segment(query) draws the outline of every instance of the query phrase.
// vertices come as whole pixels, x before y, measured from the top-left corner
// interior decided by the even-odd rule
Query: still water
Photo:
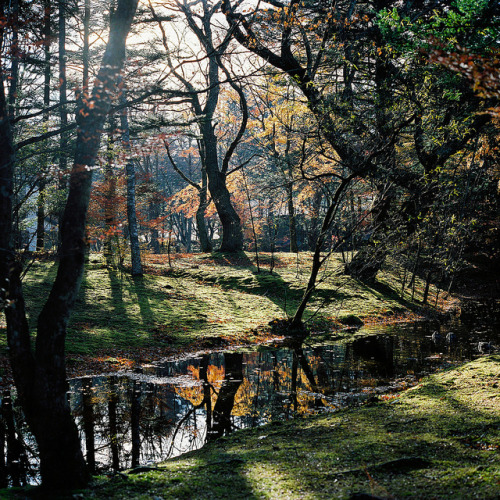
[[[299,415],[336,410],[344,407],[362,404],[370,400],[394,398],[397,392],[416,383],[425,374],[484,355],[484,351],[500,344],[499,326],[466,327],[457,323],[446,327],[421,323],[364,332],[350,343],[334,342],[316,345],[312,338],[286,345],[266,345],[252,351],[209,352],[146,366],[135,372],[71,379],[68,397],[79,429],[87,461],[94,474],[151,464],[202,447],[206,442],[239,429],[258,426],[272,421],[289,419]],[[6,453],[2,475],[6,475],[10,484],[38,483],[36,446],[22,421],[19,410],[16,406],[9,412],[10,399],[4,395],[2,403],[5,425],[4,449]],[[447,340],[445,335],[452,330],[455,335]]]

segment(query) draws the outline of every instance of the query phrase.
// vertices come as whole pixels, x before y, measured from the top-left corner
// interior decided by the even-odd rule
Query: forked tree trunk
[[[67,324],[78,293],[83,272],[85,249],[85,221],[90,195],[92,172],[99,146],[102,128],[111,104],[111,98],[125,55],[125,43],[137,5],[137,0],[119,0],[111,19],[109,39],[91,98],[80,102],[77,114],[79,127],[73,168],[71,173],[69,194],[63,218],[61,256],[56,279],[38,321],[35,353],[32,352],[19,269],[12,246],[12,195],[14,156],[12,133],[8,119],[2,75],[0,73],[0,148],[4,152],[0,157],[0,296],[6,303],[7,333],[11,365],[20,403],[39,447],[42,484],[47,489],[77,488],[88,485],[89,475],[81,449],[79,435],[68,404],[64,348]]]

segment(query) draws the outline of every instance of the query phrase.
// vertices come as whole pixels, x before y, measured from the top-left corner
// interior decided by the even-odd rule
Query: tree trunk
[[[290,252],[297,253],[298,251],[297,236],[296,221],[294,204],[293,199],[293,183],[291,182],[287,184],[287,188],[288,218],[289,223],[290,245]]]
[[[82,76],[83,90],[84,93],[88,91],[89,83],[89,73],[90,51],[90,39],[89,41],[90,33],[90,0],[84,0],[84,13],[83,26],[84,30],[83,41],[83,47],[82,60],[83,72]]]
[[[45,191],[46,183],[44,179],[40,178],[38,182],[37,214],[36,244],[36,251],[43,251],[45,247],[45,200],[46,196]]]
[[[338,187],[325,215],[320,232],[317,239],[313,256],[313,262],[307,286],[304,292],[301,302],[298,307],[290,324],[290,333],[300,335],[304,330],[302,319],[309,300],[312,294],[315,289],[317,277],[320,269],[325,259],[321,259],[321,253],[324,247],[327,235],[335,216],[337,210],[339,206],[340,199],[343,193],[354,177],[353,175],[343,179]]]
[[[13,0],[11,3],[11,13],[10,20],[12,28],[11,51],[12,55],[9,82],[9,93],[8,98],[9,118],[12,122],[16,115],[16,104],[19,76],[19,25],[19,0]]]
[[[36,251],[43,251],[45,247],[45,222],[46,180],[43,175],[48,173],[48,157],[45,152],[43,155],[43,165],[38,183],[39,191],[37,202],[37,219],[36,242]],[[44,0],[44,98],[43,103],[44,109],[48,109],[50,105],[50,88],[51,78],[50,49],[51,27],[51,0]],[[43,117],[44,131],[48,130],[49,113],[44,110]]]
[[[106,149],[106,161],[104,167],[104,178],[105,188],[104,211],[105,234],[104,245],[104,256],[108,265],[113,265],[114,251],[113,244],[116,221],[116,178],[113,171],[113,166],[115,153],[114,148],[114,135],[116,128],[116,121],[113,116],[109,116],[109,126]]]
[[[159,232],[156,226],[151,225],[150,230],[150,248],[153,254],[160,254]],[[159,206],[159,202],[156,198],[156,193],[149,202],[148,209],[148,214],[150,222],[155,220],[159,218],[160,213]]]
[[[202,129],[205,144],[206,166],[209,190],[216,208],[222,227],[222,238],[221,245],[219,249],[222,252],[237,252],[243,250],[243,236],[240,219],[231,202],[230,194],[227,188],[226,181],[226,175],[220,172],[218,163],[217,146],[217,140],[213,128],[213,124],[207,119],[206,121],[211,123],[204,123]]]
[[[68,125],[67,103],[67,89],[66,66],[66,47],[65,43],[66,37],[66,0],[58,0],[58,23],[59,27],[58,44],[59,83],[60,125],[62,129]],[[67,132],[62,132],[60,136],[59,147],[59,178],[58,189],[63,192],[66,188],[65,173],[66,175],[68,154],[67,150],[68,144],[68,136]],[[64,205],[60,203],[57,210],[58,228],[58,247],[60,246],[61,238],[61,230]]]
[[[18,396],[28,423],[38,444],[42,485],[47,489],[78,488],[88,485],[89,475],[82,453],[78,431],[71,415],[68,403],[64,348],[67,323],[78,293],[83,272],[85,248],[85,221],[89,200],[93,166],[98,152],[102,128],[111,105],[111,96],[115,88],[117,78],[125,57],[125,43],[137,5],[137,0],[120,0],[111,18],[109,39],[91,99],[80,100],[77,114],[79,127],[74,162],[70,180],[70,188],[63,219],[60,263],[52,289],[38,320],[35,354],[31,351],[30,331],[27,321],[20,277],[20,266],[16,263],[12,245],[12,193],[14,154],[0,64],[0,147],[3,153],[0,157],[0,286],[1,299],[9,301],[5,310],[10,359]]]
[[[309,250],[314,251],[319,235],[320,212],[323,195],[321,189],[317,189],[313,195],[311,211],[310,224],[310,228],[307,235],[308,243]]]
[[[122,131],[122,143],[127,157],[126,168],[127,190],[127,216],[128,222],[131,253],[131,276],[142,276],[143,272],[141,260],[136,209],[136,177],[134,163],[130,156],[131,152],[130,134],[127,111],[126,107],[120,115],[120,123]],[[120,104],[126,105],[127,101],[125,88],[122,87],[120,95]]]
[[[205,213],[208,206],[207,193],[207,180],[206,173],[203,169],[202,174],[202,185],[199,191],[199,203],[198,208],[196,212],[196,222],[200,243],[200,247],[201,251],[207,253],[211,252],[213,248],[207,230],[205,218]]]

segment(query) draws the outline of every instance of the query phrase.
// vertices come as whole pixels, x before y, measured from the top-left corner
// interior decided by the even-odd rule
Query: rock
[[[364,322],[358,317],[354,315],[350,314],[348,315],[342,316],[338,318],[339,322],[344,325],[351,327],[355,327],[358,328],[364,325]]]

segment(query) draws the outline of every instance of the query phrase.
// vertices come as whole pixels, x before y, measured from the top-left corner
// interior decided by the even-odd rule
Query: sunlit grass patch
[[[263,336],[255,332],[268,332],[270,320],[292,316],[301,300],[310,270],[312,254],[307,252],[296,254],[282,253],[260,255],[260,272],[257,272],[256,259],[252,253],[242,252],[234,256],[223,254],[182,254],[173,256],[157,255],[146,256],[146,276],[133,279],[125,270],[107,267],[101,254],[91,254],[82,283],[82,287],[69,324],[67,342],[67,353],[90,356],[129,350],[130,358],[137,357],[142,350],[182,348],[200,341],[202,346],[217,345],[213,338],[222,338],[225,344],[244,343]],[[342,328],[345,318],[357,318],[365,324],[407,319],[413,306],[406,297],[399,297],[397,279],[389,270],[379,273],[379,283],[374,286],[367,286],[343,274],[343,264],[340,255],[334,254],[320,273],[317,286],[305,314],[305,320],[311,331],[329,335],[336,328]],[[36,321],[57,271],[57,263],[35,261],[25,278],[24,284],[31,331],[36,331]],[[270,261],[274,261],[272,274]]]

